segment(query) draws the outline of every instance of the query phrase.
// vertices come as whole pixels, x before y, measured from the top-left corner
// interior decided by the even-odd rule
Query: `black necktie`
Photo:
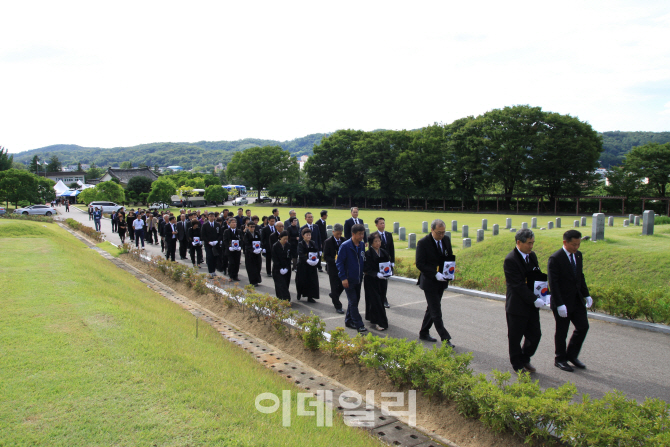
[[[358,219],[354,219],[355,224],[358,224]]]
[[[384,233],[380,233],[382,238],[383,243],[386,244],[385,236]]]
[[[576,276],[577,271],[576,264],[574,257],[574,254],[570,254],[570,260],[572,265],[573,271],[573,272]]]
[[[525,259],[526,264],[529,264],[529,255],[527,255],[526,254]]]
[[[337,246],[339,247],[340,243],[340,240],[338,239],[336,239]]]
[[[440,241],[437,241],[438,249],[440,253],[441,254],[442,254],[442,250],[441,243]]]

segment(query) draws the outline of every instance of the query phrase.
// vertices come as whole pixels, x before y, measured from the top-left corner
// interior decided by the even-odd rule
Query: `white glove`
[[[393,263],[391,263],[391,267],[394,268],[395,266],[395,264]]]
[[[253,252],[255,254],[259,254],[261,253],[261,249],[254,249]]]
[[[265,254],[266,254],[266,249],[262,249],[262,253]]]
[[[589,296],[587,297],[586,298],[586,307],[589,308],[591,307],[593,303],[593,299]]]
[[[229,246],[229,251],[235,251],[235,248],[231,246],[230,248]]]
[[[315,261],[307,260],[307,263],[311,266],[316,266],[318,263],[318,261]]]
[[[385,280],[387,278],[380,272],[378,272],[377,275],[378,278],[381,279]]]
[[[319,254],[319,257],[322,256],[322,252],[320,250],[318,254]]]
[[[280,274],[283,275],[284,275],[288,273],[288,269],[282,268],[284,269],[280,269]]]
[[[567,318],[567,309],[565,305],[562,305],[557,308],[557,311],[560,317],[565,318]]]
[[[241,247],[237,247],[236,250],[237,251],[241,251],[242,248]]]
[[[445,280],[444,275],[439,272],[437,272],[435,278],[439,281],[443,281]]]
[[[218,241],[211,241],[210,240],[209,245],[213,246],[217,245]]]
[[[541,308],[545,306],[545,301],[540,298],[539,298],[535,300],[534,304],[536,308]]]

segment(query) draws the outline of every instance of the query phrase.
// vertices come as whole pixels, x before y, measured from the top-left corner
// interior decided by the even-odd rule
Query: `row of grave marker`
[[[624,219],[623,226],[627,227],[631,225],[640,226],[642,223],[642,235],[653,235],[654,229],[654,220],[655,214],[653,210],[648,210],[643,213],[642,219],[638,216],[630,214],[628,219]],[[591,241],[599,241],[604,239],[605,225],[605,215],[602,213],[594,213],[593,218]],[[416,233],[410,233],[408,239],[405,227],[400,227],[399,222],[393,222],[393,233],[398,234],[401,241],[408,241],[408,248],[416,248]],[[469,226],[464,224],[461,228],[461,232],[464,248],[471,247],[472,240],[469,237]],[[476,231],[476,242],[480,242],[484,240],[484,233],[488,228],[488,219],[482,219],[482,228]],[[561,217],[556,217],[555,221],[549,221],[547,229],[561,228],[562,222]],[[573,228],[584,227],[587,225],[587,217],[581,217],[581,219],[573,221]],[[445,233],[445,237],[451,238],[451,232],[458,232],[458,227],[457,220],[451,220],[452,230]],[[517,229],[512,227],[512,218],[506,218],[506,229],[516,233]],[[499,233],[499,224],[492,224],[492,235],[496,237]],[[422,221],[422,228],[423,233],[429,233],[429,225],[427,221]],[[531,229],[537,229],[537,218],[532,216],[530,226]],[[614,217],[610,216],[607,221],[610,227],[614,227]],[[327,225],[327,237],[332,236],[332,225]],[[370,234],[370,230],[367,223],[365,223],[366,241]],[[521,228],[524,229],[530,228],[527,222],[522,222]],[[546,228],[540,228],[542,231]]]

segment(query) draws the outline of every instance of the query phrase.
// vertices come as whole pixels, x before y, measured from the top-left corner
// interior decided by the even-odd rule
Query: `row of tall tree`
[[[387,200],[400,198],[443,199],[459,199],[466,203],[477,194],[492,193],[511,195],[516,194],[530,194],[548,196],[551,200],[558,195],[581,195],[585,189],[597,185],[596,169],[602,148],[601,138],[590,125],[572,116],[543,111],[540,107],[521,105],[495,109],[477,117],[468,116],[448,124],[436,124],[414,131],[389,131],[367,132],[355,130],[341,130],[323,139],[305,165],[306,179],[310,189],[318,189],[321,193],[333,198],[340,197]],[[509,206],[512,200],[509,196],[506,201]]]

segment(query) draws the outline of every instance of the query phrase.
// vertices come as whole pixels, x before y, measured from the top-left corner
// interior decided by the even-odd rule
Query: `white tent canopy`
[[[54,189],[56,193],[57,196],[59,196],[63,193],[69,190],[69,188],[60,180],[59,180],[54,187]]]

